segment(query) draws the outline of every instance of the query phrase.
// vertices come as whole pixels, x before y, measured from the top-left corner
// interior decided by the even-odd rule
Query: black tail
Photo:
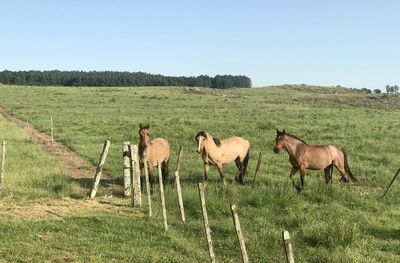
[[[249,149],[245,158],[244,157],[243,166],[243,178],[245,177],[248,165],[249,159],[250,149]]]
[[[347,154],[343,148],[341,148],[342,153],[343,151],[344,159],[344,164],[346,173],[350,176],[351,181],[356,182],[360,181],[352,174],[352,173],[349,166],[348,161]]]

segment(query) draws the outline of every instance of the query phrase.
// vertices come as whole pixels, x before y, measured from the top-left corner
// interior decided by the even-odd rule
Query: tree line
[[[386,92],[389,93],[398,93],[399,91],[399,87],[396,85],[392,86],[388,85],[386,87]]]
[[[0,83],[6,84],[19,85],[57,86],[97,86],[104,87],[117,86],[121,87],[140,86],[178,86],[201,87],[207,87],[221,89],[236,87],[241,87],[250,88],[252,84],[251,79],[243,75],[232,76],[234,75],[218,75],[211,77],[207,75],[193,76],[189,77],[181,76],[177,77],[171,76],[165,76],[158,74],[151,74],[143,72],[129,72],[107,71],[61,71],[57,70],[45,71],[11,71],[5,70],[0,73]]]

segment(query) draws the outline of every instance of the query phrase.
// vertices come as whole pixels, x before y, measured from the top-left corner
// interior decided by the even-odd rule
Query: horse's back
[[[221,141],[222,145],[224,145],[232,147],[236,147],[244,149],[249,149],[250,145],[249,141],[241,137],[235,136]]]
[[[312,145],[302,144],[298,146],[295,154],[298,161],[299,165],[303,165],[309,169],[323,169],[331,164],[334,159],[333,153],[332,151],[334,146],[330,145]]]
[[[148,161],[149,165],[153,166],[157,166],[157,161],[161,162],[168,161],[170,157],[170,147],[166,139],[160,138],[156,138],[149,142],[147,146],[146,156]]]
[[[234,159],[239,156],[241,160],[242,159],[248,154],[250,146],[250,142],[242,137],[235,136],[230,138],[229,138],[222,141],[221,142],[222,147],[225,154],[229,153],[230,156],[231,154],[233,159]]]

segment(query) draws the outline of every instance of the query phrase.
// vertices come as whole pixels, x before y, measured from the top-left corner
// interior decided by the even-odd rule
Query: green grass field
[[[113,141],[105,167],[106,174],[122,180],[122,141],[138,142],[138,125],[142,122],[150,123],[151,137],[164,137],[169,141],[173,155],[170,165],[171,178],[180,144],[184,150],[181,166],[181,176],[187,219],[185,226],[181,223],[176,193],[171,185],[167,187],[166,194],[170,231],[164,234],[158,193],[154,194],[155,218],[146,218],[146,205],[140,210],[129,207],[129,200],[123,200],[118,193],[101,189],[98,202],[107,202],[107,206],[90,207],[84,199],[88,189],[83,189],[58,166],[55,160],[44,153],[14,125],[0,118],[0,140],[7,140],[8,147],[6,188],[0,198],[0,204],[10,203],[19,208],[35,203],[86,203],[85,208],[70,212],[60,217],[0,217],[0,262],[20,261],[115,262],[205,262],[209,261],[202,223],[200,206],[196,184],[203,179],[202,159],[196,152],[195,137],[197,130],[203,129],[222,139],[235,135],[242,136],[251,142],[251,155],[245,186],[236,185],[233,179],[236,172],[234,163],[226,167],[226,176],[230,186],[224,189],[215,168],[211,170],[206,196],[215,253],[218,262],[240,262],[240,254],[228,204],[236,202],[250,261],[255,262],[284,262],[285,258],[282,246],[281,231],[287,229],[291,234],[296,262],[400,262],[400,185],[395,183],[384,200],[379,199],[400,164],[398,157],[400,117],[400,98],[396,96],[360,94],[349,90],[302,86],[291,86],[199,92],[180,88],[79,88],[2,86],[0,88],[0,105],[20,119],[32,123],[40,130],[50,133],[50,116],[55,122],[55,139],[96,164],[105,138]],[[352,172],[362,181],[356,185],[339,184],[336,170],[333,185],[325,185],[322,171],[307,172],[305,189],[300,195],[292,188],[289,178],[290,166],[286,152],[275,155],[272,150],[275,137],[275,129],[284,129],[312,144],[334,144],[346,148]],[[263,153],[263,160],[255,189],[250,187],[259,151]],[[114,195],[111,201],[102,201],[101,195]]]

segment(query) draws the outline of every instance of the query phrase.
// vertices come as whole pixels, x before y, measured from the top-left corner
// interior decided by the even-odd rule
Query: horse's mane
[[[198,139],[199,136],[207,137],[207,133],[203,130],[201,131],[199,131],[196,136],[195,138]],[[217,138],[216,138],[211,135],[210,135],[213,139],[214,142],[218,147],[221,146],[221,141]]]
[[[294,135],[287,133],[284,134],[286,135],[293,138],[298,140],[305,144],[307,144],[305,141]]]
[[[207,137],[207,133],[203,130],[201,131],[199,131],[196,135],[195,137],[196,139],[197,140],[199,136]]]
[[[221,146],[221,141],[217,138],[213,137],[213,140],[215,144],[219,147]]]

